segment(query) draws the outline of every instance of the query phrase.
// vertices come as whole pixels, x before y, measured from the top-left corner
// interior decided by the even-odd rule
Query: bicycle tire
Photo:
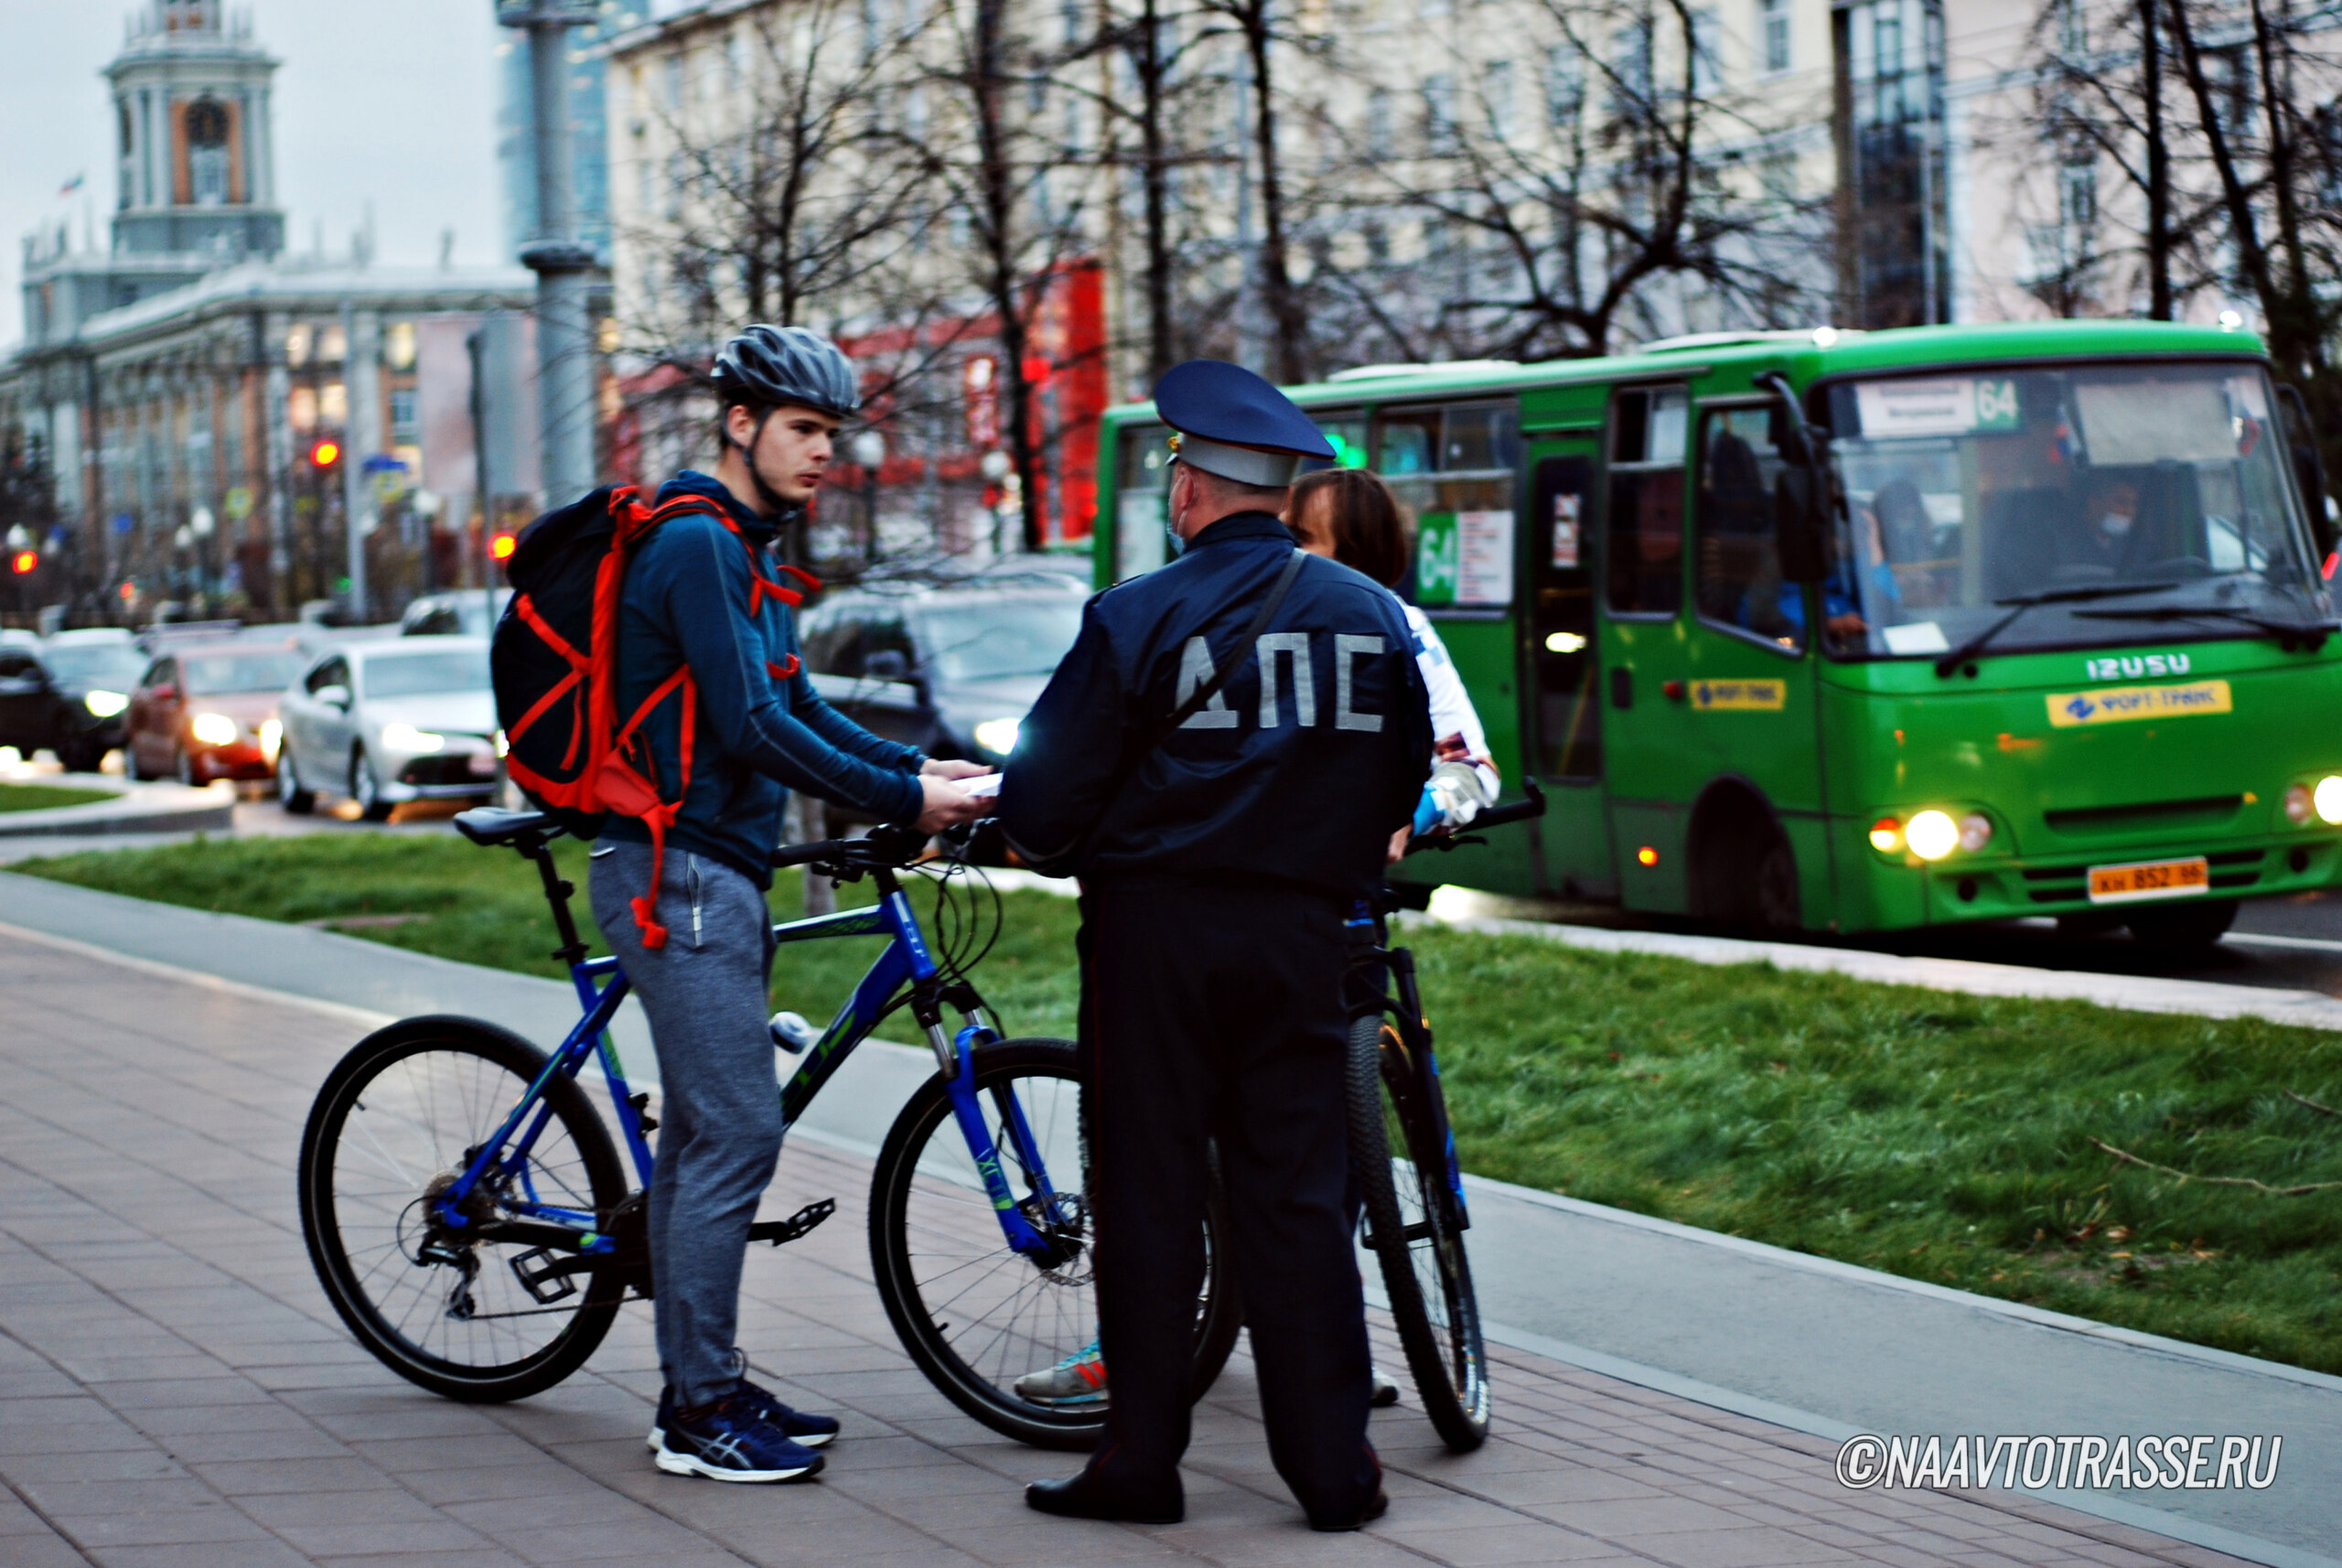
[[[1441,1191],[1425,1184],[1446,1182],[1446,1140],[1434,1137],[1435,1122],[1417,1105],[1400,1036],[1378,1013],[1353,1021],[1347,1066],[1348,1113],[1353,1169],[1363,1200],[1368,1240],[1379,1263],[1391,1315],[1425,1413],[1450,1451],[1463,1453],[1480,1447],[1488,1432],[1491,1402],[1481,1328],[1463,1236],[1452,1228]],[[1438,1093],[1435,1078],[1427,1078],[1428,1092]]]
[[[558,1383],[592,1356],[615,1317],[626,1286],[616,1262],[580,1274],[568,1300],[548,1305],[531,1295],[508,1266],[526,1247],[480,1242],[462,1251],[470,1266],[418,1262],[420,1203],[431,1181],[461,1166],[468,1153],[492,1133],[548,1059],[535,1046],[493,1025],[461,1017],[422,1016],[393,1023],[360,1042],[336,1066],[317,1095],[304,1131],[297,1176],[301,1230],[327,1298],[361,1345],[398,1374],[431,1391],[472,1403],[526,1398]],[[565,1205],[609,1215],[628,1196],[624,1171],[601,1120],[575,1079],[556,1074],[544,1093],[553,1115],[532,1150],[531,1180]],[[414,1329],[415,1311],[445,1289],[446,1310],[423,1313],[423,1328]],[[463,1325],[463,1331],[434,1332],[437,1324]]]
[[[874,1172],[869,1209],[870,1245],[879,1294],[902,1344],[924,1374],[954,1405],[995,1432],[1037,1447],[1079,1451],[1093,1447],[1103,1429],[1102,1407],[1053,1408],[1023,1399],[1014,1391],[1014,1374],[1046,1367],[1095,1336],[1095,1284],[1088,1278],[1087,1248],[1053,1275],[1009,1250],[951,1119],[948,1092],[940,1077],[929,1077],[907,1102],[889,1133]],[[1081,1193],[1090,1191],[1088,1142],[1080,1117],[1089,1078],[1080,1050],[1071,1041],[1036,1037],[989,1044],[972,1053],[977,1089],[992,1091],[1020,1081],[1057,1084],[1056,1090],[1026,1094],[1026,1113],[1055,1183],[1062,1185],[1065,1157],[1080,1164]],[[1228,1234],[1225,1202],[1215,1170],[1208,1198],[1206,1273],[1192,1370],[1194,1396],[1199,1399],[1223,1369],[1241,1325],[1241,1312],[1222,1240]],[[981,1368],[971,1359],[972,1334],[953,1332],[954,1307],[976,1286],[1006,1269],[1022,1292],[1028,1271],[1068,1294],[1046,1304],[1048,1329],[1015,1332],[1009,1324],[991,1325]],[[945,1224],[980,1251],[942,1275],[923,1274],[921,1243]],[[989,1262],[981,1278],[955,1282],[959,1294],[929,1305],[927,1287]],[[1013,1156],[1003,1144],[1003,1166],[1015,1182]]]

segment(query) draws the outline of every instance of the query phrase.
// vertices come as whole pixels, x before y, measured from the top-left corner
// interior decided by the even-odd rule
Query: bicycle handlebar
[[[811,865],[831,864],[859,871],[881,868],[899,869],[921,858],[929,837],[914,828],[884,826],[875,829],[865,838],[823,840],[778,847],[770,854],[769,864],[776,868]]]
[[[1445,851],[1470,841],[1469,835],[1484,829],[1542,817],[1548,808],[1545,795],[1533,779],[1523,779],[1524,800],[1512,804],[1490,808],[1478,813],[1466,827],[1463,835],[1436,832],[1412,836],[1403,853],[1410,855],[1427,850]]]

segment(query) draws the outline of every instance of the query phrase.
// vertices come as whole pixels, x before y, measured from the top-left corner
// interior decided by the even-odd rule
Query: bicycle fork
[[[1006,1152],[1023,1173],[1031,1197],[1020,1206],[1002,1164],[1002,1151],[975,1084],[973,1051],[999,1037],[977,1011],[970,1010],[969,1020],[948,1043],[951,1069],[943,1079],[949,1103],[1009,1247],[1042,1268],[1059,1267],[1077,1254],[1079,1245],[1061,1233],[1077,1220],[1052,1184],[1020,1098],[1010,1086],[1001,1086],[988,1091],[1008,1145]],[[939,1009],[938,1020],[925,1026],[940,1057],[945,1049]],[[1035,1227],[1036,1217],[1050,1229],[1048,1235]]]
[[[1395,1004],[1386,994],[1380,998],[1381,1006],[1392,1015],[1403,1050],[1404,1088],[1436,1143],[1444,1168],[1445,1185],[1453,1207],[1453,1230],[1468,1230],[1470,1221],[1452,1128],[1446,1112],[1431,1028],[1422,1005],[1412,950],[1376,947],[1364,956],[1387,967],[1398,994]]]

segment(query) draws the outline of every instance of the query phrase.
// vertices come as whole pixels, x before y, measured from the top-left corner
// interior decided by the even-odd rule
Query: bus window
[[[1682,387],[1622,390],[1614,407],[1608,504],[1607,598],[1613,612],[1671,618],[1681,607],[1684,450],[1689,400]]]
[[[1520,449],[1518,410],[1511,403],[1439,405],[1382,411],[1379,417],[1378,467],[1408,510],[1415,529],[1414,571],[1399,591],[1425,608],[1494,614],[1510,607],[1515,596],[1514,478]]]
[[[1536,465],[1531,499],[1535,533],[1531,541],[1531,575],[1533,596],[1530,629],[1536,683],[1534,714],[1536,769],[1543,778],[1592,779],[1600,775],[1600,703],[1596,699],[1592,575],[1581,530],[1594,487],[1594,464],[1588,456],[1546,457]]]
[[[1301,473],[1336,467],[1359,468],[1368,466],[1368,425],[1364,412],[1356,410],[1312,412],[1311,417],[1334,450],[1335,456],[1330,460],[1305,456],[1298,467]]]
[[[1116,501],[1115,575],[1119,582],[1161,565],[1166,558],[1169,446],[1167,427],[1158,424],[1123,426],[1119,437]]]
[[[1706,410],[1701,421],[1700,467],[1695,513],[1694,579],[1697,611],[1703,619],[1793,650],[1802,650],[1806,634],[1804,596],[1799,585],[1782,581],[1776,546],[1772,489],[1783,464],[1768,435],[1775,413],[1769,406]],[[1850,595],[1825,585],[1829,618],[1855,610]]]

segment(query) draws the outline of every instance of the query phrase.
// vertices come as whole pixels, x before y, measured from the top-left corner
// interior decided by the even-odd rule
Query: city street
[[[657,1391],[646,1312],[631,1308],[588,1368],[555,1391],[510,1407],[460,1407],[413,1390],[361,1353],[330,1315],[299,1242],[290,1174],[301,1122],[317,1081],[363,1021],[349,1010],[13,938],[0,939],[0,1554],[12,1567],[425,1563],[448,1568],[627,1556],[673,1563],[946,1564],[1069,1562],[1786,1564],[1790,1563],[2223,1564],[2235,1559],[2009,1495],[1843,1491],[1832,1477],[1830,1443],[1513,1350],[1497,1350],[1499,1426],[1479,1454],[1447,1456],[1409,1404],[1376,1417],[1392,1509],[1362,1538],[1310,1536],[1267,1466],[1247,1363],[1241,1353],[1202,1410],[1187,1466],[1188,1520],[1179,1527],[1144,1529],[1048,1521],[1023,1508],[1018,1485],[1071,1462],[1004,1444],[951,1410],[908,1364],[877,1308],[863,1240],[864,1161],[815,1144],[792,1144],[768,1201],[773,1213],[834,1193],[839,1219],[789,1251],[751,1257],[742,1328],[759,1370],[795,1402],[842,1412],[846,1432],[821,1481],[790,1488],[736,1488],[657,1476],[639,1445]]]

